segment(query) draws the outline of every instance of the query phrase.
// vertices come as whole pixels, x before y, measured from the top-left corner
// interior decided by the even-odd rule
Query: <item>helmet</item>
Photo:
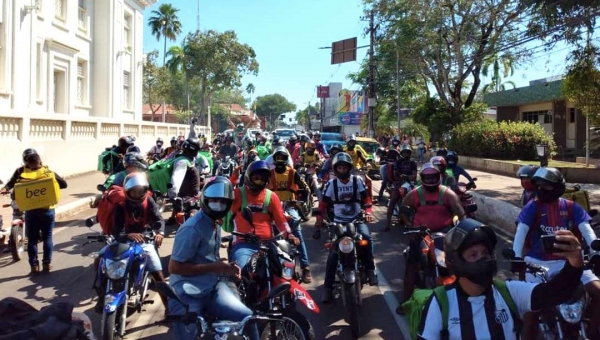
[[[127,152],[129,153],[126,153],[123,159],[123,166],[126,168],[130,166],[140,169],[142,171],[146,171],[148,167],[141,153],[131,152]]]
[[[295,135],[291,135],[289,139],[290,142],[296,142],[298,141],[298,137]]]
[[[531,179],[539,168],[541,167],[537,166],[529,165],[525,165],[521,167],[520,167],[516,174],[517,177],[521,179],[527,178]]]
[[[453,151],[448,151],[446,156],[445,157],[448,167],[452,168],[458,164],[459,158],[457,153]]]
[[[200,149],[200,143],[199,139],[195,138],[189,138],[183,143],[182,148],[182,150],[197,153]]]
[[[254,142],[250,137],[246,136],[243,141],[243,144],[245,148],[252,148],[254,146]]]
[[[137,172],[130,174],[126,176],[123,187],[125,191],[125,195],[128,200],[139,203],[143,202],[146,198],[148,194],[149,184],[145,173]]]
[[[306,151],[306,149],[316,149],[316,145],[314,141],[313,140],[309,140],[305,145],[304,147]]]
[[[285,157],[284,164],[287,165],[289,157],[289,154],[285,146],[277,146],[273,154],[273,160],[276,165],[278,163],[282,161],[277,161],[276,158],[278,156],[283,156]]]
[[[537,188],[537,196],[540,201],[547,203],[554,201],[564,194],[566,187],[564,178],[560,171],[556,168],[540,167],[534,174],[531,180]]]
[[[141,153],[141,151],[139,147],[134,145],[132,145],[127,148],[126,153]]]
[[[241,123],[240,123],[236,126],[236,130],[239,132],[244,130],[244,125]]]
[[[312,139],[314,135],[313,131],[311,129],[307,134],[310,139]]]
[[[225,142],[229,141],[233,142],[233,134],[230,132],[228,132],[225,136]]]
[[[273,137],[272,145],[279,145],[280,143],[280,139],[279,137],[275,137],[274,139]]]
[[[157,138],[156,142],[157,146],[159,144],[162,146],[164,142],[162,138],[158,137],[160,138]]]
[[[409,160],[412,153],[412,149],[410,145],[406,145],[406,144],[401,147],[400,155],[404,158]],[[405,154],[409,153],[408,154],[408,155]]]
[[[125,149],[134,144],[135,138],[134,138],[130,136],[122,136],[118,141],[118,146],[121,148]]]
[[[329,150],[329,152],[332,157],[336,154],[340,152],[343,152],[343,146],[337,143],[336,144],[332,144],[332,145]]]
[[[493,278],[497,271],[497,265],[494,250],[497,243],[497,238],[492,228],[472,219],[465,219],[460,222],[445,235],[444,244],[446,255],[446,262],[450,270],[458,277],[464,277],[477,284],[483,286],[491,284]],[[472,246],[477,244],[482,244],[488,249],[489,257],[484,258],[474,262],[466,261],[463,257],[463,252]]]
[[[228,213],[233,203],[234,195],[234,191],[232,183],[225,177],[221,176],[217,176],[209,179],[205,182],[201,195],[200,206],[203,212],[214,220],[222,218]],[[212,199],[222,200],[216,204],[208,201]]]
[[[32,155],[38,155],[38,153],[35,149],[31,148],[26,148],[22,154],[22,159],[24,163],[28,161],[26,160]]]
[[[245,178],[244,183],[251,191],[257,193],[265,189],[268,184],[269,179],[271,174],[270,169],[268,165],[265,161],[261,160],[257,160],[249,164],[246,170]],[[260,174],[262,178],[262,183],[258,183],[258,184],[251,180],[252,176],[256,174]]]
[[[441,156],[445,158],[448,152],[445,148],[440,148],[438,151],[437,149],[436,156]]]
[[[175,136],[171,138],[170,143],[171,147],[175,147],[175,146],[177,142],[177,138]]]
[[[387,157],[388,161],[394,161],[394,162],[400,159],[400,154],[398,150],[394,149],[391,149],[387,151]]]
[[[299,138],[300,142],[308,142],[310,140],[309,136],[305,134],[301,134]]]
[[[430,163],[438,167],[439,171],[443,174],[445,173],[447,166],[446,160],[441,156],[435,156],[430,159]]]
[[[313,138],[317,139],[321,139],[321,134],[318,130],[316,133],[315,131]]]
[[[437,188],[441,183],[441,173],[439,169],[434,164],[430,163],[426,163],[422,165],[420,173],[420,177],[422,185],[426,188]]]
[[[352,158],[347,153],[343,152],[339,152],[333,157],[332,166],[333,170],[336,176],[337,177],[341,179],[346,179],[350,177],[353,166]],[[345,165],[349,167],[349,169],[346,173],[342,174],[339,173],[338,168],[341,165]]]
[[[391,144],[395,147],[399,146],[401,142],[398,136],[394,136],[392,139]]]
[[[387,156],[387,151],[384,147],[380,147],[375,151],[375,155],[381,158],[385,156]]]

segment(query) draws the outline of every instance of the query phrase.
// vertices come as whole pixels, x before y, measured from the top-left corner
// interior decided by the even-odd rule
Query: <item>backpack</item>
[[[402,304],[410,330],[411,338],[416,340],[418,331],[423,315],[423,311],[430,298],[435,295],[441,311],[442,321],[441,339],[445,340],[449,339],[448,325],[449,313],[449,303],[445,286],[439,286],[434,289],[416,289],[413,293],[410,299]],[[509,308],[513,320],[515,333],[519,335],[522,328],[522,321],[514,300],[512,298],[504,280],[494,279],[493,284],[500,294]]]
[[[258,156],[261,160],[265,160],[269,155],[268,149],[266,146],[262,145],[258,145],[256,148],[258,155]]]
[[[427,201],[425,199],[423,188],[424,187],[420,186],[416,189],[417,192],[420,206],[423,206],[427,205]],[[446,186],[441,186],[439,191],[439,195],[437,205],[444,205],[444,199],[447,188]]]
[[[358,177],[356,176],[352,176],[353,180],[353,199],[349,201],[340,201],[338,195],[338,180],[337,178],[333,179],[333,185],[334,197],[335,199],[333,203],[335,204],[356,203],[361,203],[360,199],[356,197],[358,193]]]
[[[171,159],[160,160],[156,162],[149,166],[147,172],[150,178],[149,182],[153,190],[157,190],[163,194],[166,194],[168,190],[167,185],[171,182],[171,178],[173,170],[173,166],[175,162],[182,158],[182,156],[178,156]],[[188,167],[191,166],[191,162],[186,158],[185,159]]]
[[[117,205],[121,205],[124,209],[126,198],[124,188],[119,186],[113,186],[104,192],[97,208],[96,220],[100,225],[105,235],[112,235],[115,229],[114,222],[114,212]],[[148,214],[147,211],[148,200],[146,199],[142,204],[142,208],[144,212],[144,221],[147,221]],[[131,221],[131,217],[126,210],[125,222],[125,226],[128,226]]]
[[[42,166],[40,169],[32,170],[26,167],[22,167],[14,188],[14,196],[17,206],[23,211],[52,207],[56,205],[60,199],[61,195],[60,187],[53,172],[46,166]],[[37,190],[42,190],[43,194],[39,196],[31,196],[30,193],[39,191]]]
[[[100,171],[107,170],[112,173],[112,168],[113,164],[112,161],[112,157],[118,157],[118,155],[116,152],[112,151],[112,147],[102,152],[98,157],[98,163],[97,170]],[[106,164],[103,163],[103,159],[108,154],[112,154],[111,161]]]
[[[236,212],[229,211],[227,215],[223,218],[223,222],[221,226],[222,230],[230,233],[234,230],[234,225],[233,221],[235,217]],[[262,213],[267,214],[269,213],[268,208],[270,204],[272,193],[272,191],[268,189],[265,189],[266,191],[265,199],[263,205]],[[242,202],[241,203],[241,207],[247,207],[247,196],[244,187],[241,187],[240,190]]]

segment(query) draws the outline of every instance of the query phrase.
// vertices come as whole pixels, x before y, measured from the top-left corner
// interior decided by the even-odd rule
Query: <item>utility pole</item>
[[[397,84],[397,109],[398,129],[398,135],[400,135],[401,125],[401,109],[400,88],[400,76],[399,55],[399,50],[397,50],[396,70]]]
[[[375,88],[374,51],[375,37],[374,16],[374,12],[372,9],[370,13],[369,28],[370,38],[369,61],[369,74],[368,109],[368,133],[369,137],[374,138],[374,112],[376,104],[376,92]]]
[[[325,108],[325,98],[321,98],[320,115],[320,124],[319,129],[322,133],[324,125],[323,124],[324,120]]]
[[[200,0],[198,0],[197,17],[197,30],[199,33],[200,29]]]

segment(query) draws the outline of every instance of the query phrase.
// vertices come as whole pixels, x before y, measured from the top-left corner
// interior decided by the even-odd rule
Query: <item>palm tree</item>
[[[151,29],[152,35],[156,37],[158,42],[164,36],[163,65],[165,65],[166,57],[166,49],[167,39],[172,41],[176,40],[177,36],[181,33],[181,23],[176,13],[180,10],[175,8],[170,4],[162,4],[157,11],[155,10],[150,13],[154,16],[149,18],[148,22]]]
[[[250,98],[249,102],[252,103],[252,95],[255,91],[256,88],[255,87],[252,83],[249,83],[246,87],[245,91],[250,97]]]
[[[189,49],[188,49],[184,39],[181,46],[171,46],[166,54],[170,59],[166,62],[166,66],[170,73],[174,75],[182,72],[184,76],[186,89],[187,99],[187,110],[190,110],[190,91],[189,86],[188,71],[187,67],[189,58]]]
[[[510,85],[514,88],[516,88],[516,84],[512,81],[502,82],[502,79],[514,75],[514,58],[509,55],[504,55],[500,56],[496,53],[485,61],[481,74],[486,77],[489,75],[490,65],[492,68],[492,72],[491,83],[485,85],[482,90],[485,93],[504,91],[506,89],[506,85]],[[500,71],[502,66],[502,72]]]

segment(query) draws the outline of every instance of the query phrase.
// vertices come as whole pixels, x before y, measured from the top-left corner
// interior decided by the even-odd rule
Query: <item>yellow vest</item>
[[[351,157],[353,164],[356,169],[360,169],[362,167],[363,163],[359,156],[358,155],[359,145],[355,146],[354,150],[346,150],[345,153],[346,153]],[[363,156],[365,156],[367,154],[363,152]]]
[[[316,150],[315,152],[312,156],[305,153],[303,155],[303,162],[306,164],[310,165],[318,161],[319,160]]]
[[[276,192],[281,201],[285,201],[294,200],[295,198],[293,191],[298,186],[294,183],[295,171],[287,165],[285,172],[281,173],[276,172],[275,169],[271,170],[271,177],[269,185],[269,189]]]

